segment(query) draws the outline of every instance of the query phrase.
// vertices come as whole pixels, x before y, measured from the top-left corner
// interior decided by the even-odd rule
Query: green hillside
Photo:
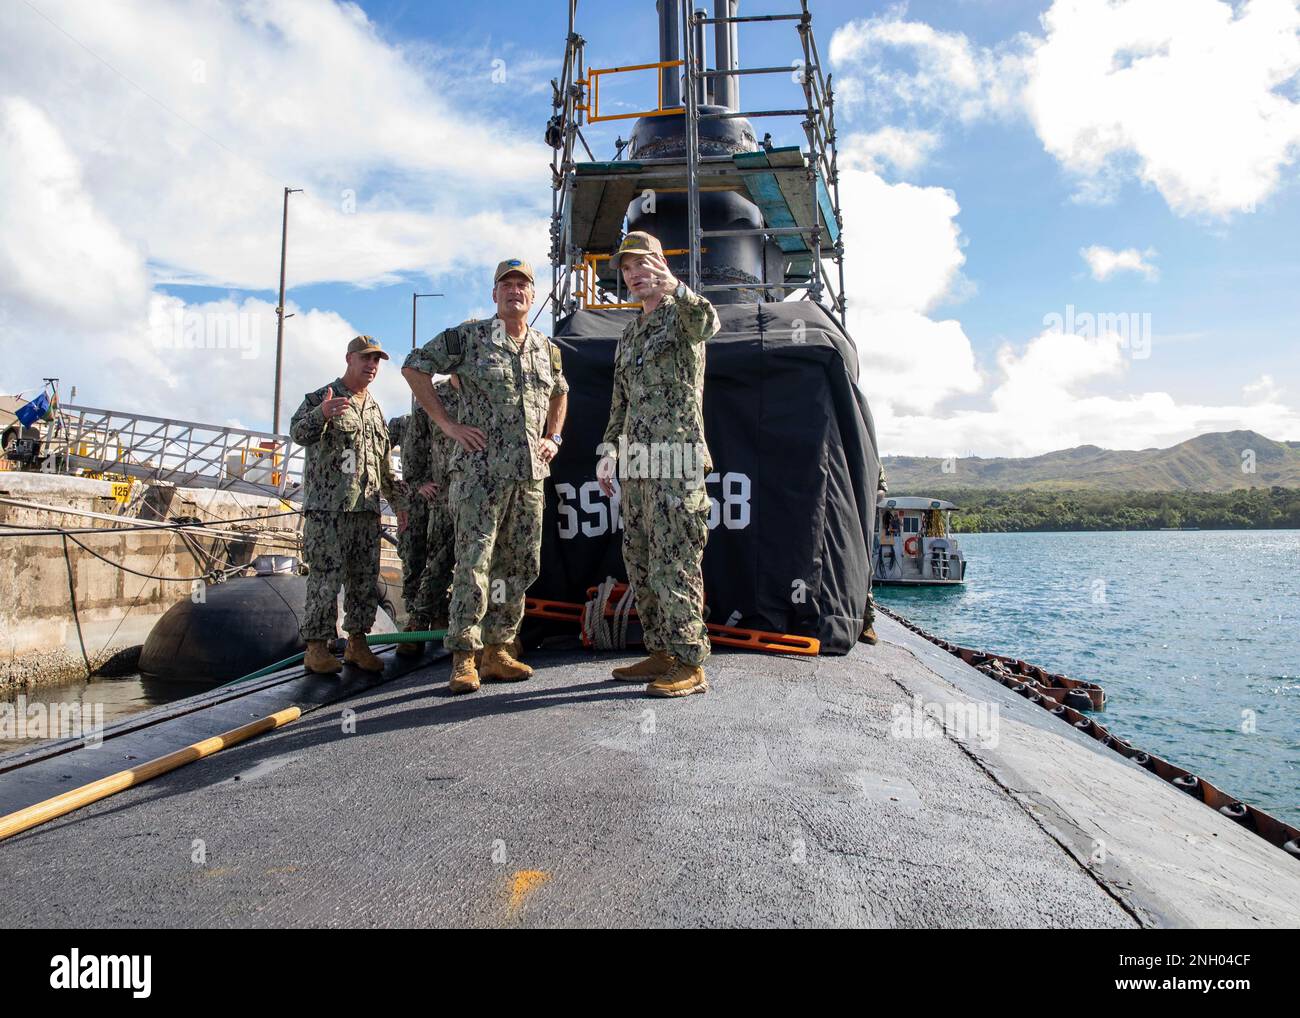
[[[1029,488],[1047,490],[1181,492],[1227,492],[1244,488],[1300,488],[1300,441],[1278,442],[1248,430],[1205,434],[1166,449],[1109,450],[1084,445],[1028,458],[959,458],[952,462],[930,457],[884,456],[884,462],[891,494],[928,494],[936,490],[977,490],[1000,491]]]

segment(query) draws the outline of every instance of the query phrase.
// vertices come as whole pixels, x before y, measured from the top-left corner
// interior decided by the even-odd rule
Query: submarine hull
[[[206,588],[202,603],[187,599],[176,604],[162,616],[151,631],[142,649],[139,667],[144,679],[166,683],[209,685],[233,680],[305,649],[298,631],[305,601],[306,577],[294,575],[275,575],[240,578]]]
[[[228,682],[305,650],[299,631],[304,611],[307,580],[305,576],[278,574],[243,577],[205,588],[203,601],[184,600],[173,606],[157,622],[147,638],[140,656],[139,669],[145,682],[207,686]],[[373,631],[390,633],[396,628],[381,607]]]

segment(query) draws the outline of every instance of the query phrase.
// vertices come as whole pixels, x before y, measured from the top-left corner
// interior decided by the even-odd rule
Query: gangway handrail
[[[304,450],[288,436],[270,432],[65,403],[59,408],[56,424],[45,441],[46,460],[56,472],[77,468],[113,472],[160,482],[256,492],[283,498],[301,490]],[[229,462],[231,455],[240,457],[235,469]],[[249,478],[250,470],[259,471]]]

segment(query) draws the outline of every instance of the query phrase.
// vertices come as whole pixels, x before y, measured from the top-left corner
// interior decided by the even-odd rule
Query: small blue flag
[[[43,392],[33,400],[18,409],[14,414],[25,427],[31,427],[39,420],[45,419],[50,411],[50,404],[47,394]]]

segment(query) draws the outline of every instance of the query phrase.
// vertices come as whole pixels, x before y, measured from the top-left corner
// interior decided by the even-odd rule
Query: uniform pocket
[[[655,387],[673,383],[679,380],[674,345],[653,336],[643,349],[635,369],[640,378],[642,386]]]
[[[362,420],[355,409],[348,407],[339,416],[332,419],[329,423],[340,432],[352,434],[360,430],[362,426]]]

